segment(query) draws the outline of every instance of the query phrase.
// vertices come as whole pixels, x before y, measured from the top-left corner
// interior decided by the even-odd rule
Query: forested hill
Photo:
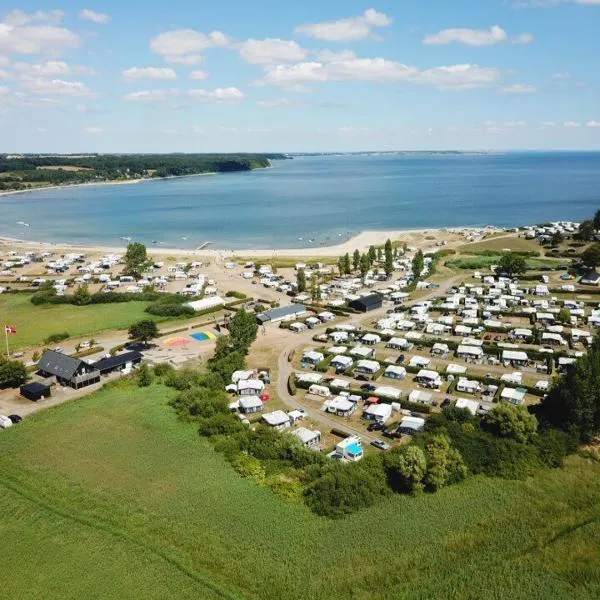
[[[271,159],[283,159],[287,156],[275,154],[147,154],[103,155],[0,155],[0,190],[20,190],[55,185],[109,181],[115,181],[191,175],[213,172],[226,172],[245,171],[269,166]]]

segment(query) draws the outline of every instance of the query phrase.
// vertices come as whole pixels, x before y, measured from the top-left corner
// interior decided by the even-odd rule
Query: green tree
[[[381,247],[378,247],[377,250],[377,259],[378,261],[382,261],[384,256],[383,251]]]
[[[359,269],[360,265],[361,255],[358,249],[355,249],[352,260],[353,268],[355,271]]]
[[[421,448],[413,444],[398,447],[385,454],[383,460],[389,486],[395,491],[407,493],[411,493],[420,489],[427,469],[427,463],[425,454]]]
[[[595,214],[593,220],[593,224],[596,231],[600,231],[600,210],[597,210]]]
[[[590,220],[586,220],[581,223],[578,229],[578,232],[576,236],[579,239],[587,242],[592,240],[594,236],[596,229],[594,221]]]
[[[81,284],[75,292],[73,296],[73,304],[80,306],[86,305],[91,303],[91,295],[88,286],[85,284]]]
[[[344,258],[342,255],[338,260],[338,269],[340,277],[343,277],[345,274],[345,265]]]
[[[256,338],[258,329],[258,325],[255,317],[244,310],[245,309],[239,309],[230,322],[228,328],[233,344],[233,348],[244,355],[247,354],[249,348]]]
[[[144,244],[137,242],[133,242],[128,245],[124,260],[125,264],[124,273],[139,279],[148,263],[147,251]]]
[[[560,231],[556,231],[552,236],[551,241],[552,246],[559,246],[564,240],[564,236]]]
[[[592,269],[596,269],[600,263],[600,243],[596,243],[591,246],[584,251],[581,256],[582,263],[587,267]]]
[[[393,250],[391,241],[389,238],[385,243],[384,249],[385,259],[385,272],[388,279],[392,275],[394,268],[393,264],[394,260]]]
[[[158,337],[159,333],[157,325],[153,320],[148,319],[142,320],[132,325],[128,331],[130,339],[142,342],[146,345],[151,340]]]
[[[367,254],[363,254],[360,258],[359,265],[361,277],[365,277],[369,271],[370,267],[370,264],[369,259]]]
[[[498,265],[498,271],[501,273],[505,273],[510,277],[525,273],[527,268],[526,263],[526,259],[521,255],[513,253],[504,253],[501,258]]]
[[[140,366],[137,372],[137,382],[139,387],[146,387],[150,386],[153,380],[153,374],[146,362],[143,362]]]
[[[306,275],[304,269],[299,269],[297,273],[297,288],[298,292],[303,293],[306,289]]]
[[[530,414],[525,406],[517,406],[506,402],[502,402],[483,416],[482,421],[482,427],[497,436],[510,438],[522,443],[527,443],[533,441],[537,432],[538,423],[536,417]]]
[[[375,263],[377,259],[377,252],[375,246],[372,245],[369,247],[368,254],[371,265]]]
[[[221,377],[222,381],[227,383],[231,381],[232,374],[236,371],[243,370],[246,366],[245,355],[238,351],[234,351],[218,359],[212,358],[209,361],[211,372],[217,374]]]
[[[350,275],[352,270],[351,267],[351,261],[349,253],[346,253],[343,258],[344,260],[344,274],[346,275]]]
[[[25,365],[23,362],[15,360],[10,360],[2,359],[0,362],[0,387],[18,387],[26,381],[27,377],[27,370]]]
[[[571,323],[571,316],[572,318],[571,311],[567,308],[563,308],[559,311],[558,315],[558,319],[559,321],[560,322],[567,325]]]
[[[418,250],[415,255],[412,262],[412,267],[413,275],[415,280],[419,280],[424,268],[424,257],[422,251]]]
[[[425,444],[425,454],[427,462],[427,470],[424,480],[425,488],[431,491],[436,491],[442,487],[458,482],[466,477],[467,470],[461,455],[457,449],[451,446],[451,442],[447,435],[443,434],[435,434]]]
[[[312,275],[310,282],[310,289],[311,299],[314,301],[319,301],[321,298],[321,292],[318,279],[316,275]]]

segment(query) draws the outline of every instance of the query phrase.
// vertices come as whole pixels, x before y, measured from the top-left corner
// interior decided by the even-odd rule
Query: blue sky
[[[0,152],[123,152],[298,151],[432,149],[600,149],[600,35],[600,0],[366,0],[307,0],[291,3],[274,0],[119,1],[108,0],[95,4],[64,2],[23,2],[0,11]]]

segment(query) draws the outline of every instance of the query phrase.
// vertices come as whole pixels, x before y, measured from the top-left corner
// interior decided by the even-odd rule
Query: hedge
[[[101,346],[94,346],[96,347],[89,348],[75,353],[71,355],[74,358],[82,358],[101,352],[105,349]]]

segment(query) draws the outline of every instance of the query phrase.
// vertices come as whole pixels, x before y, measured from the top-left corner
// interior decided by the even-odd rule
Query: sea
[[[362,231],[478,226],[515,226],[561,220],[584,220],[600,208],[600,152],[557,152],[549,153],[448,154],[424,153],[304,156],[274,161],[272,168],[248,172],[167,179],[127,185],[100,185],[43,190],[0,197],[0,235],[34,241],[95,245],[121,246],[130,238],[145,244],[176,248],[195,248],[209,242],[209,248],[224,249],[316,248],[340,243]]]

